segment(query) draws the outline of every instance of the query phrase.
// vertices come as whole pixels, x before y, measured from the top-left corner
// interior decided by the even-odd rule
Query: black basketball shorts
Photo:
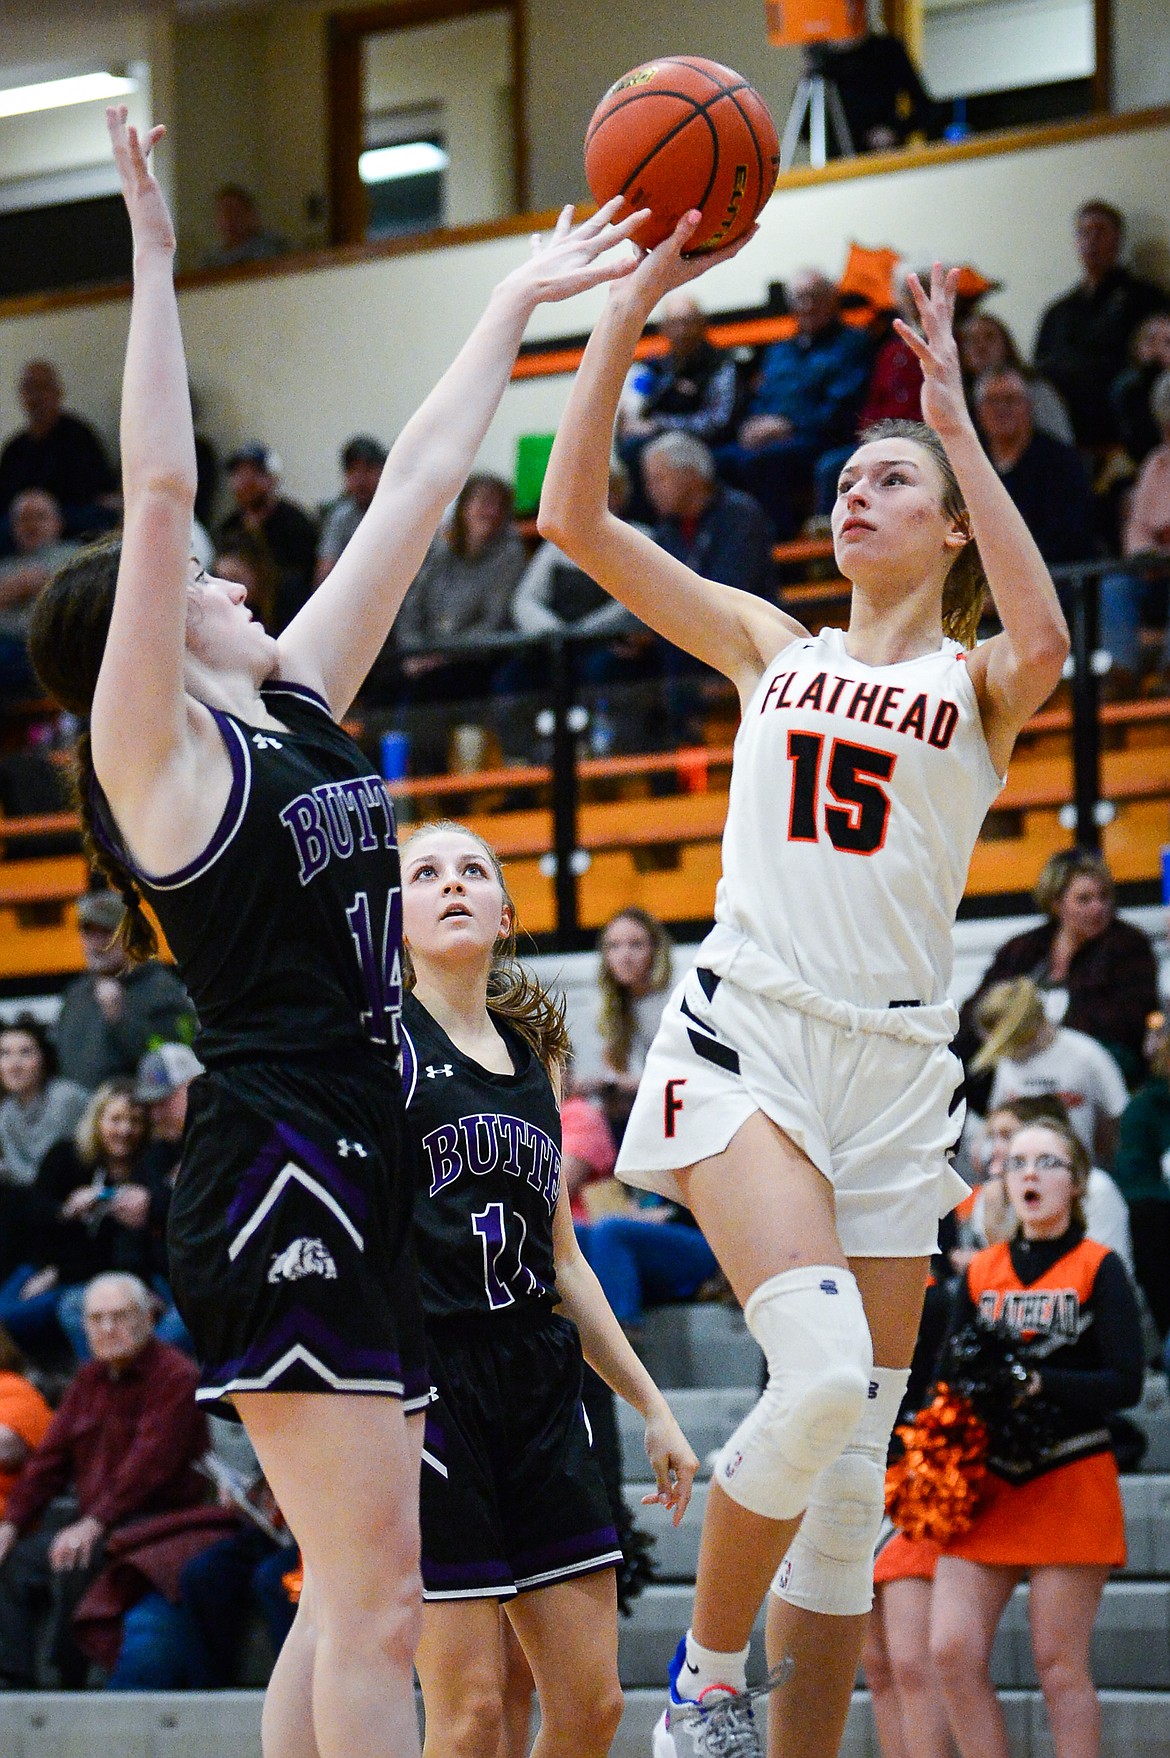
[[[421,1485],[422,1570],[425,1600],[503,1598],[616,1565],[622,1556],[581,1398],[582,1358],[577,1331],[566,1319],[529,1304],[499,1314],[433,1322],[428,1329],[428,1355],[439,1398],[427,1411]]]

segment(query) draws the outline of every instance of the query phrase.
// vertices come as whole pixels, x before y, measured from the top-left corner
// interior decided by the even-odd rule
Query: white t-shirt
[[[988,1107],[989,1113],[1017,1098],[1058,1094],[1067,1106],[1071,1125],[1089,1153],[1093,1154],[1096,1124],[1100,1114],[1116,1120],[1123,1112],[1129,1099],[1124,1080],[1116,1061],[1097,1041],[1083,1033],[1058,1027],[1051,1044],[1023,1062],[1002,1058],[996,1066]]]

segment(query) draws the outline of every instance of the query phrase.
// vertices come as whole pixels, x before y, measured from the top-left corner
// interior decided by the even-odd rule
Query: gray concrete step
[[[1137,1690],[1170,1690],[1170,1582],[1113,1580],[1106,1587],[1093,1637],[1093,1675],[1100,1686]],[[692,1592],[690,1585],[652,1585],[634,1603],[630,1617],[622,1620],[619,1635],[619,1663],[623,1684],[630,1686],[653,1685],[665,1680],[667,1666],[690,1615]],[[997,1687],[1014,1688],[1035,1686],[1027,1624],[1027,1586],[1020,1586],[1013,1595],[999,1630],[992,1658],[992,1677]],[[753,1630],[751,1665],[761,1675],[764,1669],[763,1607]]]
[[[1101,1693],[1102,1725],[1101,1758],[1170,1758],[1170,1694],[1163,1692],[1105,1691]],[[1042,1699],[1038,1691],[1009,1691],[1000,1693],[1013,1758],[1052,1758],[1053,1750]],[[621,1727],[610,1758],[649,1758],[651,1733],[664,1705],[662,1691],[628,1690]],[[858,1690],[854,1695],[842,1745],[840,1758],[880,1758],[868,1693]]]
[[[1128,1557],[1120,1578],[1170,1577],[1170,1474],[1142,1474],[1121,1479],[1122,1496],[1125,1509]],[[625,1497],[636,1524],[654,1540],[654,1567],[661,1582],[694,1583],[701,1529],[709,1484],[696,1484],[690,1506],[680,1526],[674,1527],[659,1506],[642,1506],[641,1497],[653,1490],[650,1481],[625,1485]]]
[[[658,1323],[656,1349],[667,1358],[655,1376],[665,1389],[677,1417],[706,1470],[706,1456],[721,1445],[757,1399],[759,1351],[739,1319],[739,1330],[733,1322],[738,1316],[731,1309],[715,1306],[660,1308],[652,1317]],[[1170,1393],[1162,1373],[1148,1373],[1141,1403],[1126,1415],[1146,1433],[1148,1448],[1141,1468],[1142,1474],[1170,1472]],[[744,1339],[756,1353],[757,1370],[745,1377],[726,1378],[702,1384],[692,1379],[671,1377],[672,1359],[694,1370],[706,1351],[729,1351],[728,1358],[741,1364],[735,1371],[742,1376],[742,1361],[746,1355]],[[618,1415],[627,1477],[644,1475],[643,1425],[636,1412],[619,1400]]]
[[[4,1758],[93,1758],[100,1752],[115,1758],[260,1758],[261,1692],[225,1692],[128,1696],[99,1694],[0,1694],[0,1751]],[[1170,1692],[1102,1690],[1102,1758],[1170,1758]],[[1008,1690],[1001,1695],[1013,1758],[1053,1758],[1043,1703],[1037,1691]],[[664,1704],[662,1689],[628,1689],[624,1715],[610,1758],[649,1758],[651,1732]],[[879,1758],[868,1693],[859,1690],[854,1694],[840,1758]]]

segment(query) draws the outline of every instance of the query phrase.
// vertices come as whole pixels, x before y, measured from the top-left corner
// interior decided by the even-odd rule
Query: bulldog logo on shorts
[[[323,1240],[300,1237],[275,1256],[269,1268],[267,1280],[273,1284],[281,1280],[298,1280],[308,1276],[317,1275],[327,1279],[337,1279],[337,1267]]]

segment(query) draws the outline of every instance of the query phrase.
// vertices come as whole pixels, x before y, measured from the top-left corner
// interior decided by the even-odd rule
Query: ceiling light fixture
[[[364,184],[377,184],[445,170],[449,163],[449,156],[444,149],[429,141],[412,141],[365,150],[359,157],[359,175]]]
[[[56,108],[103,100],[108,101],[129,95],[139,88],[135,79],[105,71],[100,71],[0,89],[0,119]]]

